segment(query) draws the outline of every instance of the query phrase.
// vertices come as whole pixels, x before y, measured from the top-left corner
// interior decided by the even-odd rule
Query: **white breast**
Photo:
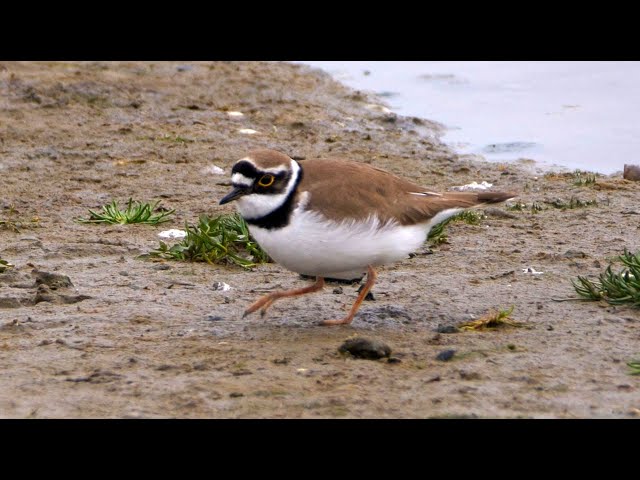
[[[265,251],[277,262],[288,269],[306,275],[350,279],[361,277],[369,265],[375,266],[398,261],[419,248],[425,240],[430,226],[428,222],[411,226],[403,226],[393,221],[382,226],[377,217],[371,217],[365,221],[348,220],[343,222],[334,222],[317,213],[298,207],[293,212],[289,225],[283,228],[270,230],[250,225],[250,232]]]

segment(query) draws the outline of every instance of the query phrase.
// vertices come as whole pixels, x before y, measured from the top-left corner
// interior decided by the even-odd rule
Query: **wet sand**
[[[639,310],[589,302],[555,300],[576,297],[570,279],[599,274],[624,247],[636,251],[639,247],[640,183],[600,176],[595,185],[576,186],[568,176],[534,176],[527,165],[487,163],[454,154],[438,141],[437,119],[404,118],[382,111],[379,99],[346,88],[319,71],[283,63],[22,63],[0,65],[0,219],[18,227],[0,223],[0,257],[16,266],[0,274],[0,417],[119,418],[347,418],[446,417],[625,418],[640,415],[639,377],[630,376],[626,362],[639,356]],[[328,285],[321,293],[275,304],[266,317],[241,317],[245,307],[268,289],[300,287],[309,282],[273,263],[247,271],[237,267],[167,261],[153,262],[137,258],[158,246],[158,232],[196,222],[199,215],[233,212],[233,206],[218,207],[232,163],[255,147],[276,148],[294,157],[339,156],[370,163],[439,191],[476,181],[492,182],[496,189],[516,191],[526,210],[489,209],[480,225],[457,223],[447,226],[448,242],[380,270],[373,301],[366,301],[350,326],[322,327],[317,321],[344,314],[355,298],[357,285]],[[73,221],[115,199],[122,203],[130,197],[145,201],[162,200],[163,206],[177,210],[170,224],[111,226],[81,224]],[[345,340],[357,334],[387,343],[397,361],[354,359],[337,351]],[[513,319],[527,325],[479,332],[439,333],[461,323],[513,305]],[[588,208],[562,209],[552,207],[572,199],[598,202]],[[456,352],[447,362],[435,359],[446,349]],[[214,282],[229,283],[230,291],[215,291]],[[207,172],[213,164],[225,170],[225,176]],[[68,276],[73,285],[43,273]],[[534,267],[541,275],[523,273],[525,267]],[[535,202],[544,209],[535,213],[528,207]]]

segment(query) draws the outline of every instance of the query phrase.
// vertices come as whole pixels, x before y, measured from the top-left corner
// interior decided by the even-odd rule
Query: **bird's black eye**
[[[267,187],[271,186],[274,182],[275,181],[275,177],[274,176],[269,174],[266,174],[262,176],[258,182],[258,185],[262,187]]]

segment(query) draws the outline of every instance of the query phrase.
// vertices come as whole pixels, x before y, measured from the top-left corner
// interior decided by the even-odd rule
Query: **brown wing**
[[[470,192],[449,192],[441,194],[431,192],[427,189],[380,169],[366,164],[336,159],[300,160],[304,173],[298,192],[310,192],[309,206],[319,211],[329,218],[363,219],[375,214],[383,221],[394,219],[400,223],[406,225],[425,222],[441,211],[453,208],[469,208],[483,204],[501,202],[513,197],[511,193],[493,192],[474,193]]]

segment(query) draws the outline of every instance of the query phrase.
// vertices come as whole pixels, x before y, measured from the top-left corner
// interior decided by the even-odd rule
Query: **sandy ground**
[[[640,183],[621,180],[621,175],[598,178],[596,185],[576,187],[568,177],[536,174],[528,162],[504,166],[457,156],[439,143],[437,123],[384,113],[375,98],[345,88],[326,75],[302,66],[276,63],[5,63],[0,66],[0,220],[11,224],[0,224],[0,257],[16,265],[0,275],[0,417],[233,418],[529,417],[533,418],[632,417],[640,415],[640,377],[631,376],[625,362],[640,356],[639,310],[565,299],[576,297],[570,279],[600,273],[623,248],[640,249]],[[480,225],[456,223],[447,227],[449,242],[380,270],[373,301],[365,302],[351,326],[321,327],[317,321],[342,315],[354,301],[357,285],[330,285],[321,293],[275,304],[267,317],[241,317],[243,309],[266,290],[301,286],[308,282],[272,263],[251,270],[198,263],[152,262],[137,258],[158,246],[158,232],[196,222],[199,215],[232,212],[233,206],[218,207],[232,163],[254,147],[276,148],[294,157],[343,156],[377,165],[438,190],[485,179],[499,189],[518,191],[525,211],[508,211],[504,205],[490,210]],[[79,224],[73,220],[113,200],[158,200],[177,211],[171,222],[158,226],[111,226]],[[355,359],[337,352],[340,345],[355,334],[387,343],[396,361]],[[479,332],[440,333],[447,328],[514,305],[513,319],[527,325]],[[597,206],[562,210],[550,203],[572,199],[597,200]],[[73,285],[61,284],[45,272],[68,276]],[[456,350],[449,362],[435,359],[444,350]],[[224,293],[213,288],[220,280],[233,287]],[[522,272],[528,266],[545,273],[538,276]],[[214,165],[225,170],[224,176],[207,172]],[[242,111],[244,117],[230,117],[227,111]],[[533,201],[545,209],[532,214]],[[258,131],[253,135],[238,133],[244,128]]]

